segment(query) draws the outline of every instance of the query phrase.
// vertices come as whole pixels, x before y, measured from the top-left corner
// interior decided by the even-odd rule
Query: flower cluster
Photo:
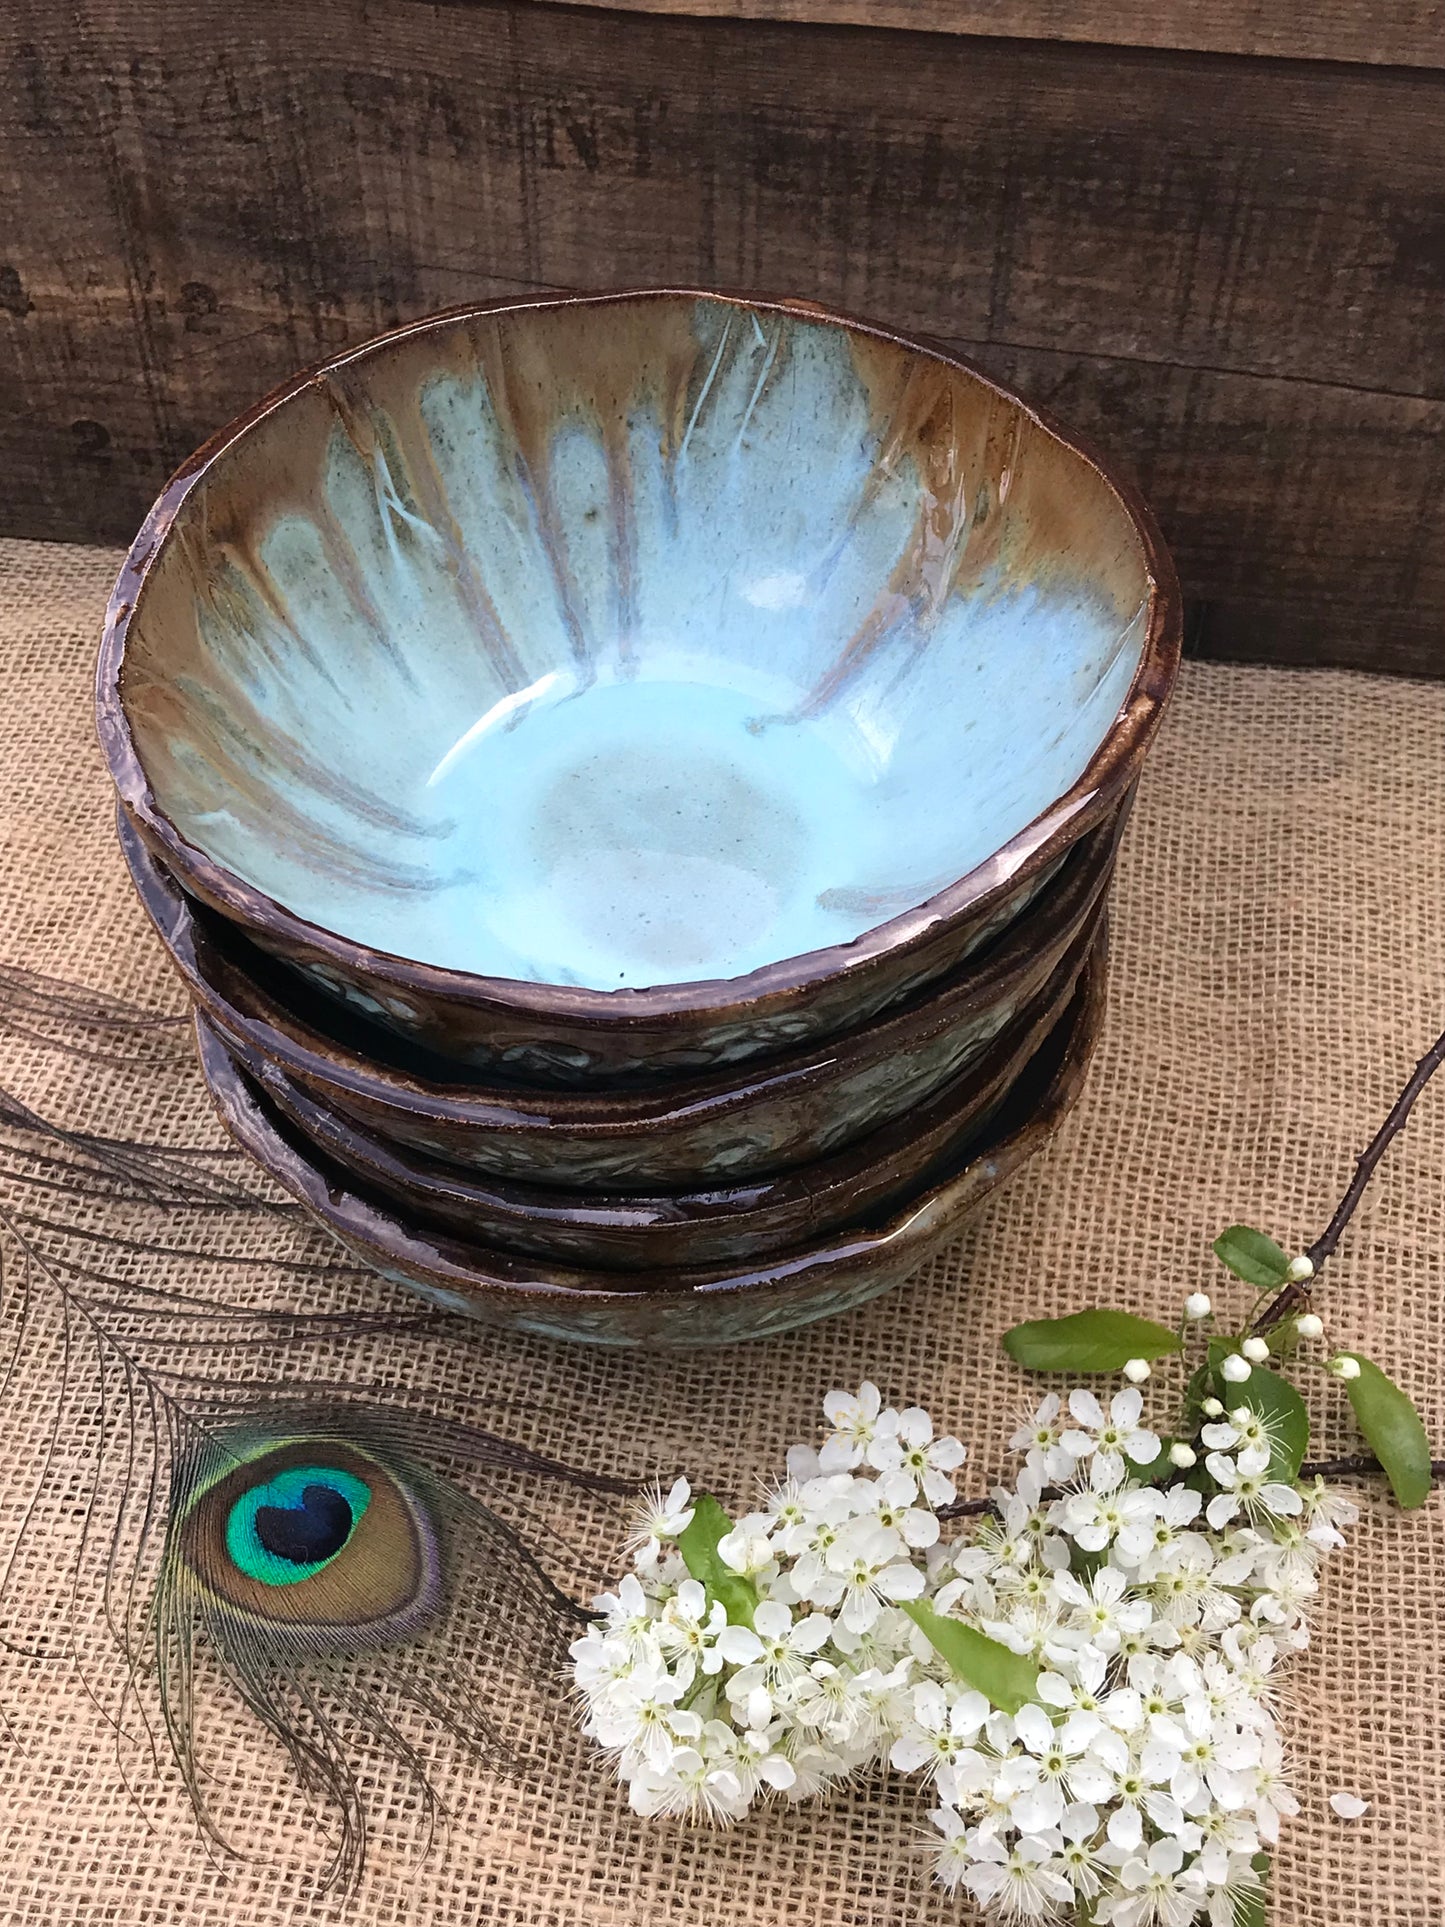
[[[682,1481],[651,1497],[633,1540],[635,1570],[596,1602],[597,1621],[571,1649],[590,1736],[612,1753],[636,1811],[736,1821],[761,1797],[805,1798],[866,1767],[885,1764],[924,1783],[938,1837],[937,1875],[1003,1920],[1063,1921],[1076,1913],[1115,1927],[1231,1927],[1258,1887],[1282,1815],[1295,1812],[1270,1701],[1281,1657],[1303,1645],[1318,1565],[1354,1509],[1321,1486],[1270,1477],[1275,1447],[1267,1420],[1245,1406],[1219,1412],[1181,1462],[1143,1422],[1143,1395],[1131,1385],[1104,1406],[1086,1389],[1046,1398],[1011,1441],[1023,1465],[962,1538],[943,1543],[939,1524],[965,1451],[920,1409],[892,1410],[868,1383],[823,1401],[829,1430],[820,1450],[792,1448],[785,1478],[736,1524]]]

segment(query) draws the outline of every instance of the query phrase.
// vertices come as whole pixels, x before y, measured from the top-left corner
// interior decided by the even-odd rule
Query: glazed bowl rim
[[[101,747],[117,792],[146,840],[159,849],[184,884],[267,943],[320,958],[343,976],[362,975],[424,1000],[484,1010],[499,1004],[534,1016],[609,1027],[669,1020],[718,1019],[799,993],[878,958],[910,955],[943,927],[979,912],[1043,866],[1104,814],[1126,785],[1155,734],[1177,672],[1183,634],[1178,576],[1144,499],[1089,444],[940,342],[882,326],[814,301],[699,288],[664,286],[509,297],[451,307],[392,329],[303,368],[209,438],[170,476],[127,553],[107,605],[96,673],[96,721]],[[1039,814],[969,871],[930,898],[846,941],[779,959],[736,977],[607,990],[489,977],[377,950],[300,916],[195,847],[168,817],[153,793],[131,731],[121,688],[128,634],[141,607],[150,576],[185,500],[235,444],[297,396],[337,371],[402,344],[485,316],[675,300],[704,301],[826,324],[943,363],[982,385],[1095,470],[1123,510],[1142,548],[1148,589],[1146,636],[1129,690],[1082,773]]]
[[[944,1083],[897,1116],[791,1166],[742,1178],[628,1189],[581,1190],[564,1182],[450,1166],[446,1158],[414,1145],[387,1140],[371,1126],[333,1108],[270,1063],[258,1072],[212,1018],[201,1013],[243,1075],[332,1163],[365,1186],[369,1177],[320,1133],[329,1129],[354,1143],[371,1181],[381,1188],[398,1177],[431,1197],[450,1192],[457,1201],[478,1203],[486,1196],[526,1214],[575,1208],[583,1214],[662,1206],[671,1199],[694,1207],[687,1224],[722,1221],[743,1230],[750,1218],[809,1200],[832,1198],[876,1179],[882,1166],[918,1158],[918,1144],[942,1129],[958,1134],[974,1126],[986,1138],[988,1125],[958,1115],[966,1102],[979,1112],[1000,1106],[1074,1006],[1107,923],[1107,905],[1097,903],[1030,1002]],[[936,1152],[914,1167],[920,1173],[946,1154]],[[709,1213],[695,1209],[708,1200],[716,1207]]]
[[[1079,1098],[1102,1031],[1108,976],[1107,936],[1089,955],[1058,1027],[1069,1026],[1062,1053],[1028,1115],[1004,1134],[967,1147],[959,1166],[888,1209],[885,1222],[830,1232],[749,1264],[746,1260],[706,1267],[630,1267],[633,1277],[651,1276],[653,1283],[625,1291],[582,1282],[600,1275],[599,1269],[512,1253],[456,1233],[408,1226],[399,1214],[364,1197],[342,1174],[338,1183],[322,1164],[293,1144],[288,1129],[278,1129],[269,1101],[201,1012],[193,1016],[206,1090],[224,1128],[280,1186],[317,1214],[334,1237],[342,1230],[392,1262],[399,1251],[425,1268],[442,1288],[482,1300],[497,1295],[555,1305],[630,1306],[662,1299],[696,1300],[793,1283],[852,1259],[862,1260],[936,1228],[936,1214],[981,1173],[985,1195],[1049,1141]],[[228,1114],[232,1095],[218,1092],[207,1067],[206,1040],[224,1060],[232,1087],[239,1085],[250,1109],[258,1113],[268,1138],[284,1146],[288,1171],[298,1169],[326,1195],[325,1211],[315,1203],[307,1184],[265,1162],[234,1126]],[[477,1253],[476,1268],[468,1269],[464,1256]],[[379,1237],[373,1228],[380,1222],[392,1235]]]
[[[1054,962],[1060,961],[1088,928],[1097,928],[1108,903],[1123,824],[1115,819],[1098,824],[1067,853],[1063,869],[987,947],[987,954],[967,964],[968,977],[951,972],[881,1013],[866,1028],[834,1038],[804,1040],[773,1056],[715,1073],[680,1077],[660,1086],[609,1090],[511,1086],[480,1079],[444,1084],[346,1047],[330,1055],[331,1039],[304,1013],[298,1014],[270,987],[256,981],[197,913],[203,910],[148,848],[117,806],[121,850],[139,899],[188,995],[235,1053],[253,1053],[304,1088],[320,1085],[365,1108],[372,1129],[376,1112],[534,1138],[561,1131],[572,1138],[601,1145],[689,1132],[759,1102],[777,1101],[812,1088],[821,1072],[877,1055],[880,1035],[909,1018],[926,1021],[944,995],[996,991],[1028,975],[1039,955],[1038,926],[1047,916],[1052,942],[1057,942],[1062,881],[1077,896],[1069,912],[1073,925]],[[216,981],[215,960],[256,1000],[248,1007],[236,1000],[236,985]],[[1092,863],[1076,873],[1070,867],[1087,856]]]

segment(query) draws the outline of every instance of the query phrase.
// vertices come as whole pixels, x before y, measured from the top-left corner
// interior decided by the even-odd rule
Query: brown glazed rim
[[[504,1132],[565,1132],[600,1144],[684,1131],[765,1098],[804,1090],[843,1059],[865,1063],[897,1041],[895,1025],[930,1011],[961,986],[953,973],[874,1021],[869,1030],[832,1041],[811,1040],[753,1066],[745,1064],[728,1073],[681,1080],[659,1091],[534,1090],[485,1083],[447,1084],[363,1057],[296,1017],[247,975],[244,961],[228,955],[180,888],[117,807],[119,841],[137,894],[190,998],[222,1035],[232,1053],[266,1060],[288,1078],[342,1092],[372,1109]],[[1120,825],[1104,823],[1087,834],[1105,848],[1081,838],[1066,860],[1062,886],[1076,895],[1077,929],[1057,958],[1061,961],[1087,927],[1098,928],[1112,879]],[[1051,941],[1058,922],[1057,877],[998,939],[974,970],[970,984],[982,1001],[1028,971],[1020,949],[1046,917]],[[1071,869],[1081,858],[1097,864],[1097,873]],[[231,980],[216,980],[217,960]],[[238,984],[252,1002],[239,1004]]]
[[[638,1283],[629,1291],[615,1289],[604,1271],[528,1257],[442,1231],[409,1226],[398,1212],[368,1201],[340,1169],[301,1150],[252,1079],[232,1058],[222,1039],[200,1011],[194,1017],[198,1055],[210,1099],[224,1129],[259,1166],[343,1241],[349,1237],[374,1254],[372,1264],[407,1262],[445,1289],[473,1298],[628,1307],[666,1294],[702,1297],[798,1284],[841,1263],[870,1263],[903,1243],[944,1229],[958,1202],[977,1202],[1051,1139],[1079,1097],[1101,1031],[1107,992],[1107,941],[1104,936],[1087,961],[1057,1032],[1067,1028],[1059,1058],[1029,1115],[1000,1136],[969,1147],[957,1168],[920,1189],[878,1224],[830,1233],[751,1264],[746,1260],[706,1267],[627,1268]]]
[[[575,1023],[615,1026],[716,1015],[788,996],[884,954],[912,952],[941,926],[976,910],[1049,862],[1064,844],[1101,817],[1133,775],[1158,726],[1178,668],[1183,631],[1178,577],[1152,515],[1138,492],[1085,443],[967,361],[928,337],[903,334],[811,301],[704,289],[666,287],[547,295],[458,306],[398,327],[301,370],[206,441],[169,479],[126,555],[107,608],[96,674],[96,716],[100,743],[118,793],[140,829],[190,887],[283,948],[310,952],[349,974],[362,974],[422,997],[483,1009],[500,1006]],[[980,865],[926,901],[849,941],[773,962],[736,978],[604,991],[474,975],[376,950],[304,920],[225,868],[188,842],[162,810],[150,787],[130,730],[121,689],[127,637],[157,560],[185,499],[234,443],[315,382],[400,342],[487,315],[677,299],[715,302],[832,325],[944,363],[978,381],[1092,466],[1124,508],[1142,545],[1150,587],[1148,629],[1139,667],[1111,728],[1074,784]]]

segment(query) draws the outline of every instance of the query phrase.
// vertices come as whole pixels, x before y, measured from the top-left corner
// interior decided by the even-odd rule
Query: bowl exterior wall
[[[268,1100],[321,1154],[409,1224],[434,1227],[505,1250],[585,1266],[673,1268],[755,1260],[865,1219],[916,1190],[929,1170],[957,1158],[984,1133],[1019,1075],[1066,1009],[1090,953],[1096,923],[1087,928],[1044,985],[980,1060],[901,1122],[869,1134],[844,1155],[799,1167],[778,1180],[707,1193],[685,1192],[657,1198],[577,1194],[525,1186],[492,1188],[468,1183],[432,1160],[407,1158],[306,1099],[294,1085],[271,1070],[254,1079]]]
[[[905,1115],[967,1069],[1034,999],[1105,900],[1127,804],[1070,857],[1068,864],[996,950],[886,1020],[887,1027],[854,1034],[812,1054],[796,1052],[753,1075],[603,1101],[592,1095],[542,1094],[524,1104],[515,1094],[426,1084],[392,1074],[360,1051],[323,1034],[256,983],[226,926],[207,925],[124,820],[120,837],[138,893],[195,1003],[254,1077],[276,1076],[309,1100],[370,1136],[483,1178],[597,1191],[631,1192],[733,1184],[814,1161]],[[608,1122],[596,1123],[600,1103]]]
[[[627,1348],[666,1349],[721,1345],[774,1336],[860,1306],[899,1284],[944,1248],[993,1191],[1049,1140],[1081,1092],[1103,1014],[1106,968],[1101,944],[1062,1028],[1069,1031],[1061,1058],[1029,1114],[880,1228],[842,1235],[829,1243],[731,1273],[654,1273],[655,1290],[610,1290],[613,1276],[529,1262],[412,1229],[345,1189],[298,1151],[203,1023],[199,1027],[202,1063],[221,1121],[242,1146],[308,1210],[352,1258],[441,1308],[498,1328],[576,1342]]]

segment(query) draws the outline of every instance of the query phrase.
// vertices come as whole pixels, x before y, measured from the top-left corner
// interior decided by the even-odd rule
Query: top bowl
[[[954,356],[803,304],[655,291],[470,308],[411,325],[300,376],[203,448],[167,486],[126,560],[109,609],[97,683],[101,738],[121,796],[143,836],[186,886],[279,955],[398,1029],[469,1063],[545,1079],[622,1078],[731,1063],[855,1025],[958,961],[1020,908],[1072,841],[1119,802],[1152,735],[1178,659],[1178,586],[1146,511],[1097,461]]]

